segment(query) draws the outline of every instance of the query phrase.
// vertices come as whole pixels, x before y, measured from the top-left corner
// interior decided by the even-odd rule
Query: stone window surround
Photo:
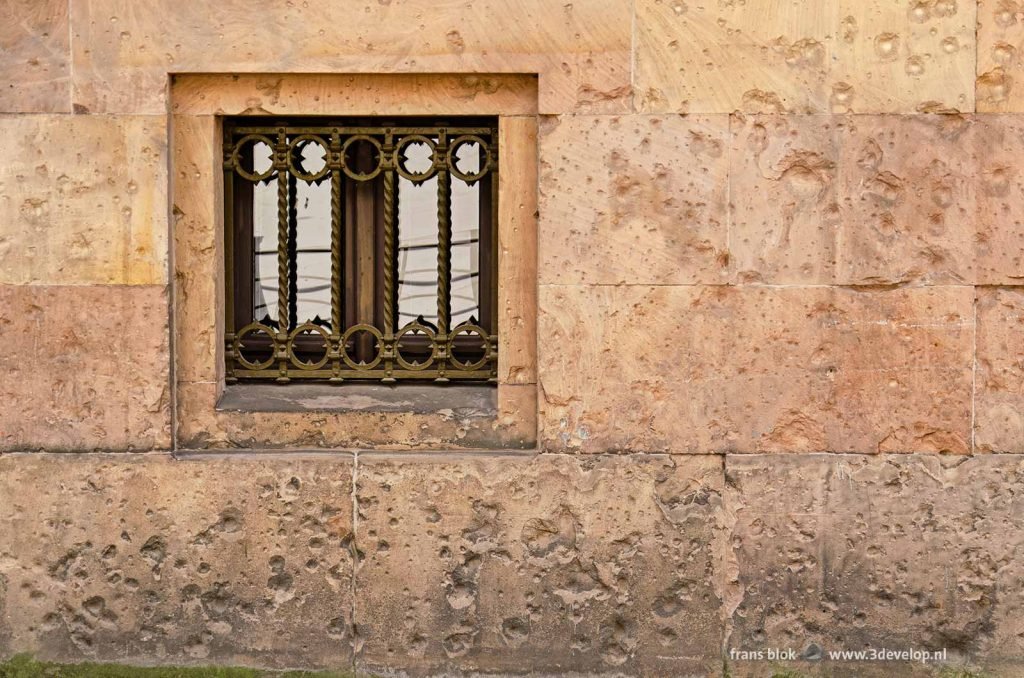
[[[173,384],[173,441],[175,449],[242,448],[312,448],[450,449],[533,448],[537,440],[537,79],[536,75],[338,74],[172,74],[170,88]],[[224,282],[221,123],[225,115],[308,116],[498,116],[500,141],[498,238],[499,380],[488,407],[459,407],[457,402],[479,402],[479,398],[439,398],[430,403],[429,389],[420,389],[407,409],[394,403],[409,400],[398,387],[379,386],[369,394],[364,386],[349,398],[346,385],[304,389],[300,399],[282,407],[279,393],[263,408],[261,396],[237,392],[250,384],[233,385],[225,398],[223,324]]]

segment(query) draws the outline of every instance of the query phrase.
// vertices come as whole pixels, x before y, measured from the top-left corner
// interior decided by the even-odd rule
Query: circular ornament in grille
[[[346,175],[356,181],[366,181],[374,178],[382,171],[384,162],[381,144],[376,138],[362,134],[349,137],[343,144],[341,156],[342,168]],[[376,165],[372,171],[365,173],[358,172],[348,166],[352,160],[349,154],[357,152],[358,144],[367,144],[371,147],[370,153],[375,154]]]
[[[241,329],[234,339],[234,351],[238,361],[246,368],[252,370],[263,370],[268,369],[273,365],[277,349],[274,330],[270,327],[261,323],[252,323]],[[260,333],[266,338],[259,338]]]
[[[384,343],[382,333],[376,328],[367,324],[358,324],[349,328],[342,337],[339,349],[342,359],[348,367],[354,370],[361,371],[373,370],[382,360]],[[350,355],[348,347],[351,341],[353,349],[363,333],[370,335],[375,342],[376,350],[373,359],[369,362],[358,362],[354,356]]]
[[[491,348],[487,333],[480,326],[469,324],[462,324],[452,330],[447,342],[447,351],[451,362],[458,370],[469,371],[478,370],[488,363],[491,355]],[[474,355],[480,355],[479,359],[473,361]],[[460,336],[465,338],[459,340]]]
[[[243,137],[235,143],[231,159],[237,173],[250,181],[259,182],[269,179],[275,172],[273,157],[273,143],[268,137],[257,134],[251,134]],[[248,145],[252,145],[254,171],[250,172],[243,167],[240,156]],[[262,170],[255,169],[265,163],[267,169]],[[262,144],[263,148],[259,148]]]
[[[314,370],[322,368],[328,362],[330,351],[330,342],[329,335],[323,327],[310,323],[304,323],[293,330],[287,341],[287,350],[292,364],[303,370]],[[315,341],[314,335],[319,335],[322,339],[322,356],[318,359],[307,362],[300,359],[299,355],[308,351]]]
[[[436,356],[435,332],[425,325],[418,322],[414,322],[407,325],[399,331],[395,337],[395,360],[405,369],[416,371],[425,369],[433,363]],[[418,361],[414,353],[416,348],[420,349],[419,356],[423,361]]]
[[[327,160],[329,153],[328,147],[320,137],[309,134],[304,134],[293,139],[289,146],[288,155],[288,165],[290,172],[298,178],[308,182],[317,181],[326,176],[329,171]],[[311,158],[308,152],[312,146],[318,146],[322,152],[318,160],[315,149]]]
[[[447,163],[452,175],[469,184],[474,183],[486,175],[490,168],[490,156],[486,142],[481,138],[475,135],[463,135],[455,139],[449,147],[447,155]],[[481,156],[479,169],[475,171],[465,171],[459,167],[460,160],[459,153],[461,148],[470,148],[477,146],[477,151]]]
[[[437,151],[434,141],[422,135],[410,135],[403,138],[397,145],[394,152],[394,166],[399,175],[415,183],[420,183],[428,179],[435,174]],[[423,146],[427,152],[409,153],[415,149],[418,150]],[[422,170],[416,169],[423,166]]]

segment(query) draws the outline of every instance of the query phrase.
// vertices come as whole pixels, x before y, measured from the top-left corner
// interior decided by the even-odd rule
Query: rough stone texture
[[[167,284],[167,119],[156,116],[1,115],[0,124],[4,161],[0,166],[0,284]]]
[[[541,283],[715,283],[725,280],[727,272],[728,117],[724,116],[660,117],[638,116],[566,116],[545,121],[540,140],[541,172]]]
[[[68,16],[68,0],[4,0],[0,5],[0,89],[0,113],[15,112],[69,112],[71,108],[70,93],[70,54]]]
[[[0,374],[0,451],[41,449],[50,451],[135,450],[166,448],[170,445],[167,302],[164,286],[22,286],[0,285]]]
[[[591,0],[573,3],[552,3],[547,0],[444,0],[405,0],[359,3],[273,3],[254,12],[251,3],[236,0],[214,3],[182,3],[171,0],[157,0],[140,4],[129,0],[80,0],[72,4],[73,102],[78,109],[99,112],[164,113],[168,73],[296,72],[373,73],[377,72],[476,73],[540,73],[540,111],[547,113],[574,111],[627,111],[631,103],[631,4],[620,0]]]
[[[1024,72],[1021,50],[1024,46],[1024,4],[1017,0],[977,0],[978,23],[977,34],[977,75],[976,86],[978,111],[1005,112],[1024,112],[1024,83],[1020,83]]]
[[[434,75],[386,73],[360,74],[236,74],[231,75],[181,74],[173,77],[171,112],[177,115],[336,115],[340,110],[352,115],[378,115],[385,111],[389,115],[491,115],[512,116],[537,114],[538,79],[535,75],[495,74]]]
[[[1024,452],[1024,363],[1021,358],[1024,353],[1024,289],[987,289],[978,291],[977,314],[977,363],[975,397],[975,447],[978,452]]]
[[[538,457],[490,457],[402,458],[360,457],[357,482],[359,547],[363,558],[356,575],[355,611],[360,637],[357,664],[371,673],[399,666],[410,675],[468,672],[613,673],[620,675],[714,675],[720,666],[721,621],[718,562],[713,543],[722,522],[722,479],[720,458],[647,456],[628,459],[542,455]]]
[[[725,597],[730,620],[727,648],[792,647],[803,653],[813,644],[824,650],[868,648],[948,650],[949,661],[981,658],[1001,676],[1022,675],[1024,576],[1021,557],[1024,550],[1024,496],[1019,489],[1024,478],[1024,459],[1018,456],[947,457],[932,455],[860,457],[827,455],[726,457],[726,492],[729,517],[734,519],[731,544],[738,572]],[[901,667],[848,664],[845,672],[814,675],[907,675]]]
[[[945,284],[973,281],[982,224],[977,215],[978,185],[986,180],[983,168],[993,163],[980,146],[994,141],[989,125],[957,116],[736,116],[730,164],[733,208],[731,243],[738,279],[743,282],[853,284],[886,284],[916,281]],[[990,239],[1019,251],[1006,237],[1013,228],[1002,226],[1003,236]]]
[[[969,453],[974,330],[972,289],[968,287],[911,288],[890,290],[828,288],[543,286],[541,292],[540,353],[542,444],[546,449],[585,452],[952,452]]]
[[[690,0],[637,0],[636,90],[638,110],[650,112],[728,113],[738,110],[753,113],[889,112],[906,113],[952,109],[974,111],[975,35],[976,3],[962,0],[823,0],[816,2],[765,0],[697,3]]]
[[[974,147],[978,162],[972,169],[977,189],[976,218],[978,222],[976,237],[977,242],[976,281],[981,284],[1000,285],[1019,285],[1024,279],[1024,172],[1021,162],[1024,152],[1024,124],[1015,115],[985,115],[976,117]]]
[[[279,448],[359,448],[435,450],[439,449],[530,448],[536,444],[537,418],[536,385],[506,385],[499,390],[497,412],[482,414],[473,408],[442,407],[428,413],[410,411],[397,413],[350,410],[295,412],[232,411],[216,409],[220,393],[217,384],[179,382],[177,389],[177,446],[184,449]]]
[[[351,665],[352,461],[348,456],[208,459],[181,462],[164,455],[10,455],[0,458],[0,583],[0,656],[29,650],[47,659],[187,664],[225,663],[277,667],[305,666],[348,669]]]

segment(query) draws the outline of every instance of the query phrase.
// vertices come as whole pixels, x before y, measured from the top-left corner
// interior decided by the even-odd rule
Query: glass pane
[[[330,249],[331,245],[330,186],[329,180],[316,184],[299,180],[296,187],[297,214],[297,320],[300,324],[314,319],[329,320],[331,316],[330,306],[331,298],[330,282],[331,276],[331,267]]]
[[[397,324],[400,328],[422,315],[425,320],[436,326],[437,320],[437,254],[438,232],[437,207],[437,177],[417,185],[404,178],[400,178],[398,184],[399,198],[398,221],[398,315]]]
[[[277,178],[274,176],[269,179],[255,184],[253,188],[253,248],[254,260],[253,275],[254,279],[253,312],[253,319],[260,321],[267,319],[276,321],[278,313],[277,238],[278,223],[277,216]],[[254,145],[255,172],[260,173],[269,170],[271,150],[269,146],[261,142]]]

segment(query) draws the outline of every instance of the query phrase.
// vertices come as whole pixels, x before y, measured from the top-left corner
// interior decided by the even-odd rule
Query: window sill
[[[338,385],[324,384],[271,384],[242,383],[227,385],[216,405],[217,411],[254,412],[330,412],[339,413],[354,412],[426,414],[442,412],[450,412],[462,418],[495,417],[497,413],[497,389],[490,385],[459,385],[405,384],[398,386],[350,383]]]

